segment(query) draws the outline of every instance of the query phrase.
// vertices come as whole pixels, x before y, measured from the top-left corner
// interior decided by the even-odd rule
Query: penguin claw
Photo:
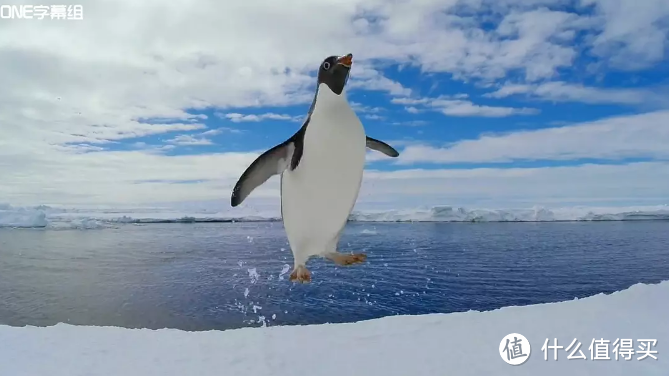
[[[366,262],[367,254],[338,254],[329,258],[338,265],[346,266]]]
[[[293,271],[290,276],[290,281],[294,282],[307,283],[311,281],[311,274],[308,269],[304,266],[301,266],[301,265],[296,268]]]

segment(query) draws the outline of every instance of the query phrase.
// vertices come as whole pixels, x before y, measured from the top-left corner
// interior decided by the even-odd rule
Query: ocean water
[[[292,268],[292,257],[281,223],[265,223],[121,224],[111,228],[88,230],[20,229],[0,228],[0,324],[45,326],[61,322],[80,325],[109,325],[136,328],[175,328],[187,330],[229,329],[241,327],[349,322],[401,314],[442,313],[561,301],[624,289],[636,283],[655,283],[669,278],[669,221],[631,222],[460,223],[349,223],[341,241],[342,249],[365,252],[369,258],[366,264],[340,267],[322,259],[312,259],[308,265],[313,281],[309,284],[294,284],[287,279]]]

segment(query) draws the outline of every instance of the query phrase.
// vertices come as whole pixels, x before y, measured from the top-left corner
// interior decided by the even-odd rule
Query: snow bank
[[[179,223],[276,221],[281,219],[277,210],[254,211],[250,209],[236,208],[223,211],[202,211],[186,212],[162,208],[87,210],[73,208],[67,209],[44,206],[29,208],[15,207],[8,205],[0,205],[0,227],[33,227],[89,229],[110,227],[130,223]],[[417,209],[373,211],[368,210],[354,211],[350,217],[350,221],[361,222],[506,222],[569,221],[623,221],[646,220],[669,220],[669,206],[607,208],[585,207],[549,209],[540,207],[525,209],[471,209],[447,206],[439,206],[430,208]]]
[[[62,375],[113,376],[229,375],[264,376],[287,374],[303,374],[323,376],[362,375],[396,376],[449,375],[623,375],[666,376],[669,369],[669,321],[666,316],[669,305],[669,281],[654,285],[635,285],[625,291],[559,303],[519,307],[508,307],[493,311],[389,317],[356,323],[252,328],[225,331],[189,332],[170,329],[156,330],[107,327],[81,327],[62,324],[45,328],[0,326],[0,376],[58,376]],[[504,362],[500,353],[501,340],[509,333],[520,333],[531,343],[530,356],[524,364],[513,366]],[[632,339],[633,353],[630,360],[616,359],[613,344],[617,339]],[[594,339],[609,340],[608,360],[594,360],[589,346]],[[559,347],[556,361],[550,349],[545,360],[542,348],[545,340],[555,338]],[[658,352],[641,360],[644,340],[658,340],[649,350]],[[581,354],[587,359],[567,359]],[[527,354],[527,345],[521,351]]]

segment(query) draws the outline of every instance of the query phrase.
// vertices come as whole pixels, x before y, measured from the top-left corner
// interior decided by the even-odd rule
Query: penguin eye
[[[330,63],[326,61],[326,62],[323,63],[323,67],[326,71],[327,70],[330,68]]]

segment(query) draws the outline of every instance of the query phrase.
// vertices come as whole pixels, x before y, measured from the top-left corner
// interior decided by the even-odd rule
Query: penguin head
[[[344,56],[331,56],[325,59],[320,65],[318,73],[318,86],[322,83],[326,84],[330,89],[333,92],[338,95],[341,94],[347,82],[352,63],[352,55],[350,53]]]

